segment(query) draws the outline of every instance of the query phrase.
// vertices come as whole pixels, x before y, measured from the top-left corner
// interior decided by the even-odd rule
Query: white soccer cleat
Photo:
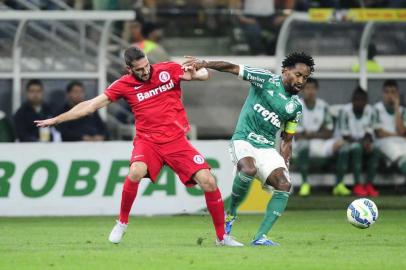
[[[225,234],[224,235],[223,240],[219,241],[220,240],[216,239],[216,245],[218,246],[222,246],[239,247],[244,246],[243,244],[235,240],[231,235]]]
[[[115,244],[117,244],[121,242],[122,238],[125,233],[128,226],[128,224],[121,223],[121,222],[117,220],[116,223],[116,224],[113,228],[109,236],[109,241]]]

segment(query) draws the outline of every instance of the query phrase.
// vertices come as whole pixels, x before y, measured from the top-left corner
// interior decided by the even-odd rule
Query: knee
[[[141,167],[143,166],[138,166],[133,164],[132,166],[131,164],[130,170],[128,176],[129,180],[133,182],[140,182],[143,177],[145,177],[146,173],[146,168]]]
[[[256,176],[257,172],[257,171],[256,167],[252,166],[249,166],[245,165],[243,166],[238,166],[239,171],[249,176],[254,177]]]
[[[271,174],[271,184],[276,190],[289,192],[291,189],[292,185],[289,178],[287,171],[283,170],[285,169],[279,169],[281,170],[277,170]]]
[[[206,192],[211,192],[216,190],[217,189],[217,185],[214,177],[210,174],[206,176],[205,176],[200,179],[200,185],[202,189]]]

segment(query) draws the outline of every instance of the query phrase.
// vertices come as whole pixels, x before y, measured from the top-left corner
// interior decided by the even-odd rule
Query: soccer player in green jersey
[[[230,144],[230,152],[237,169],[233,184],[230,207],[226,217],[226,233],[230,233],[232,225],[236,218],[238,208],[245,198],[254,178],[260,179],[264,189],[273,189],[273,195],[267,206],[266,212],[263,220],[251,243],[252,245],[267,246],[279,245],[266,237],[274,224],[284,211],[290,195],[291,185],[288,171],[292,148],[292,140],[295,133],[297,124],[302,113],[302,106],[297,95],[303,88],[308,78],[314,70],[314,62],[311,56],[304,53],[292,53],[285,58],[282,63],[282,76],[274,74],[267,70],[258,68],[252,68],[242,65],[238,65],[222,61],[207,61],[191,58],[182,65],[186,71],[191,68],[198,69],[203,67],[234,74],[240,78],[250,82],[249,94],[241,111],[237,125]],[[275,141],[280,131],[282,140],[279,151],[275,149]]]

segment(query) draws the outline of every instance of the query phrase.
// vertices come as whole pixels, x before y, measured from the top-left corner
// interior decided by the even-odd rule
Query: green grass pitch
[[[211,218],[207,215],[147,217],[131,217],[129,228],[122,243],[118,245],[111,244],[106,240],[114,222],[114,217],[23,218],[0,218],[0,270],[42,269],[135,269],[157,269],[161,270],[180,269],[302,269],[406,269],[406,215],[404,209],[380,209],[378,222],[370,228],[363,230],[351,226],[346,220],[346,209],[336,210],[299,210],[293,205],[293,209],[286,211],[271,232],[270,237],[282,245],[278,247],[254,247],[248,246],[241,248],[215,247]],[[262,215],[241,215],[235,225],[232,233],[243,243],[248,244],[262,219]],[[396,200],[405,200],[399,196]]]

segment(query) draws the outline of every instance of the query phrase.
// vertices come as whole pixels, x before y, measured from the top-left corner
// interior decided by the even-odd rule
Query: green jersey
[[[285,91],[282,82],[281,76],[272,73],[266,70],[257,68],[252,68],[241,65],[240,70],[239,77],[251,83],[248,96],[243,106],[232,140],[243,140],[247,141],[254,146],[260,148],[274,148],[276,136],[279,130],[284,129],[287,122],[297,123],[302,113],[302,105],[297,95],[293,95]]]

